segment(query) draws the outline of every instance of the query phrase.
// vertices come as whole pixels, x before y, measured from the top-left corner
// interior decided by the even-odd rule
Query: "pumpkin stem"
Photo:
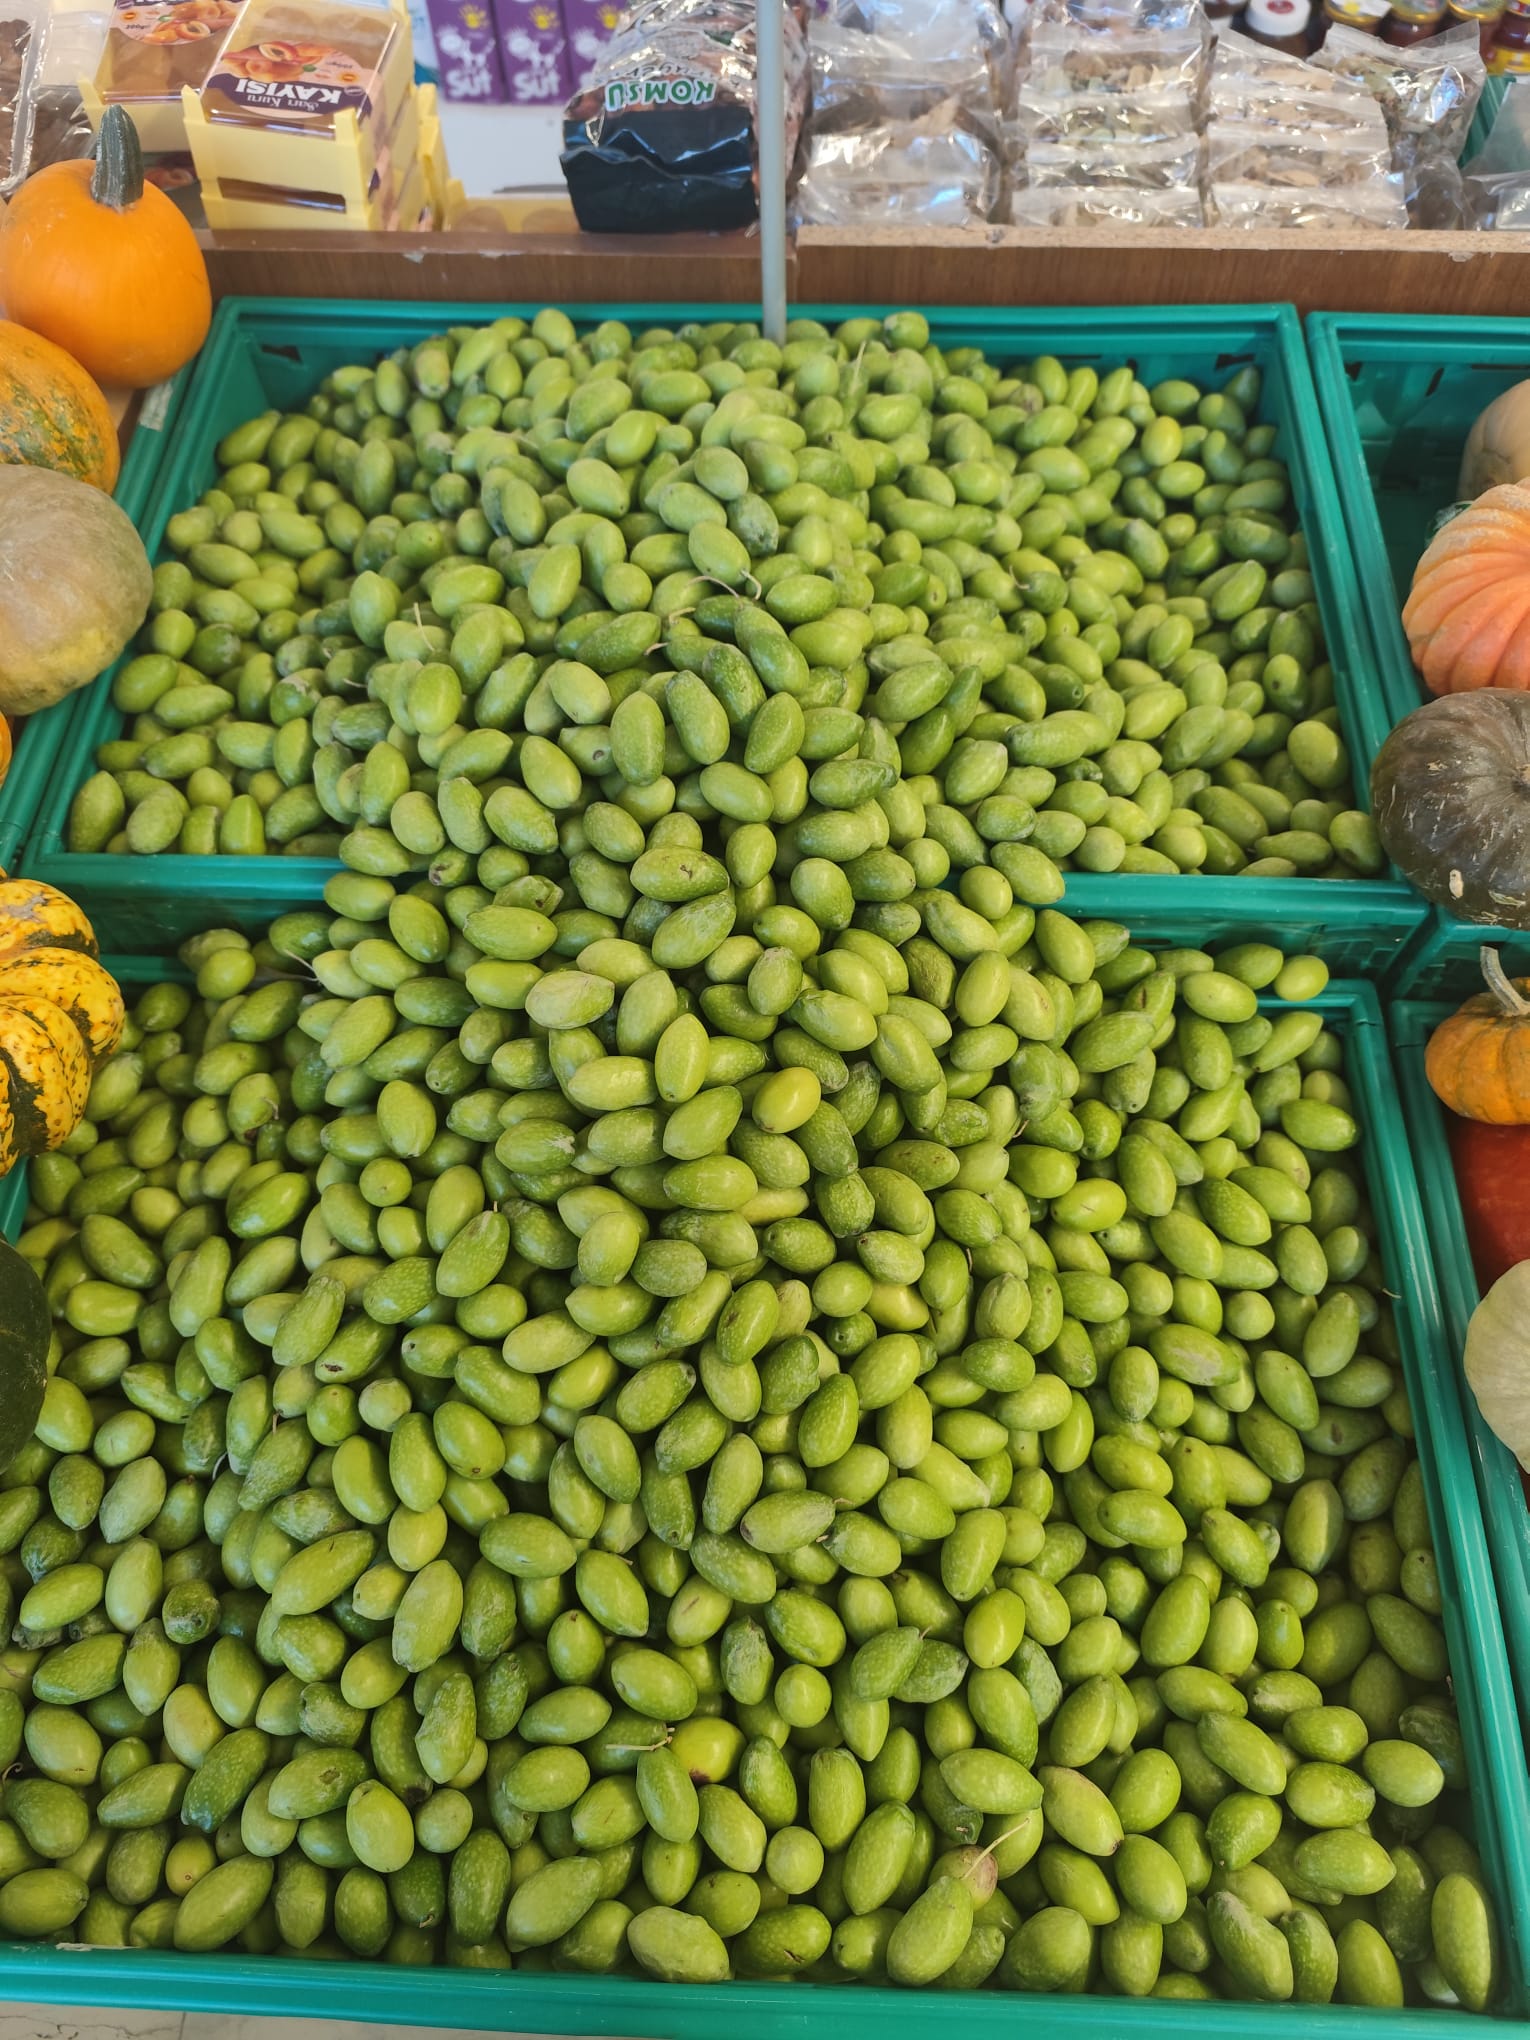
[[[144,185],[142,150],[135,125],[122,104],[111,104],[104,111],[98,137],[95,165],[89,191],[96,203],[120,212],[135,204],[142,197]]]
[[[1489,990],[1498,1000],[1505,1013],[1521,1017],[1530,1017],[1530,1003],[1519,992],[1504,970],[1497,950],[1485,945],[1480,950],[1480,966],[1484,980]]]

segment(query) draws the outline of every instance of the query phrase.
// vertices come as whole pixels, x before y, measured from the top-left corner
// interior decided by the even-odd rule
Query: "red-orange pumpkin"
[[[118,438],[105,397],[98,386],[72,356],[51,341],[16,324],[0,320],[0,463],[50,468],[109,491],[114,487],[120,464]]]
[[[1530,484],[1512,483],[1490,489],[1454,517],[1437,535],[1418,563],[1402,617],[1414,663],[1432,694],[1440,695],[1483,688],[1530,689]]]

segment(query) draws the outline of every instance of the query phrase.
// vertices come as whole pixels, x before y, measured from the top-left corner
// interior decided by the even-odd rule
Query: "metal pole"
[[[756,116],[759,198],[762,322],[765,335],[779,344],[784,342],[786,325],[786,168],[785,157],[784,0],[757,0],[757,75]]]

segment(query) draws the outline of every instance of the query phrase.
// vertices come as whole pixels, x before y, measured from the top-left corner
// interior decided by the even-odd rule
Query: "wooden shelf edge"
[[[833,296],[845,302],[917,301],[993,307],[1018,304],[1091,305],[1292,302],[1301,310],[1522,315],[1530,293],[1530,234],[1487,232],[1356,232],[1129,229],[1080,231],[992,227],[924,232],[804,229],[796,239],[798,288],[805,303]]]
[[[967,231],[802,230],[789,251],[789,295],[795,303],[952,304],[975,306],[1293,302],[1299,309],[1522,316],[1530,297],[1530,233],[1363,233],[1132,229],[1088,232],[993,227]],[[472,302],[658,302],[746,305],[759,303],[758,244],[754,235],[586,236],[576,233],[530,234],[499,240],[479,234],[376,235],[318,232],[202,236],[215,294]]]

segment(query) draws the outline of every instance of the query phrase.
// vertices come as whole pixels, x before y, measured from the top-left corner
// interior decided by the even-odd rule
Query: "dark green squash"
[[[1463,920],[1530,929],[1530,693],[1499,689],[1481,689],[1453,694],[1418,709],[1395,728],[1377,753],[1371,779],[1372,811],[1383,846],[1396,866],[1423,894]]]
[[[42,1404],[46,1382],[46,1361],[51,1335],[50,1313],[43,1286],[30,1264],[10,1245],[0,1241],[0,1474],[6,1469],[32,1436]]]

